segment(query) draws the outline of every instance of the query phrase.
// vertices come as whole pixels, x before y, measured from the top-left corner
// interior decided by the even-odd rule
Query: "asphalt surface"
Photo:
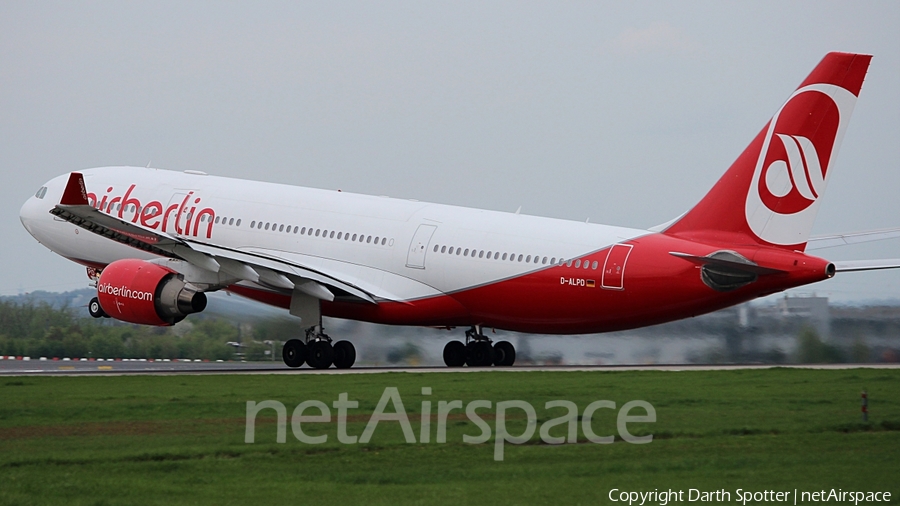
[[[848,369],[861,368],[900,369],[900,364],[814,364],[792,365],[754,364],[660,364],[638,365],[526,365],[510,367],[475,367],[450,368],[437,366],[397,367],[368,367],[364,366],[341,370],[337,369],[317,370],[305,366],[297,369],[292,369],[279,362],[210,362],[179,360],[175,361],[121,360],[114,361],[64,360],[28,360],[4,359],[0,362],[0,376],[120,375],[179,374],[356,374],[397,372],[420,373],[451,372],[518,371],[626,371],[645,370],[668,371],[763,369],[779,367],[815,369]]]

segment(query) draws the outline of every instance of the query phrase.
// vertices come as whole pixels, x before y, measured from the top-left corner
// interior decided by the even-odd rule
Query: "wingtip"
[[[67,184],[60,201],[60,205],[89,205],[83,175],[77,172],[72,172],[69,177]]]

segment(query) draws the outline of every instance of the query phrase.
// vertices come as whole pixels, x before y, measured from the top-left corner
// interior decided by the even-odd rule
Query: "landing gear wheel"
[[[473,341],[468,344],[466,348],[467,348],[466,364],[471,367],[478,367],[491,366],[493,362],[493,350],[490,343],[486,341]]]
[[[302,366],[307,357],[307,347],[300,339],[291,339],[284,344],[282,353],[284,363],[288,366],[294,368]]]
[[[511,366],[515,363],[516,354],[514,346],[509,341],[501,341],[493,345],[493,364],[496,366]]]
[[[462,342],[454,340],[446,344],[443,351],[443,357],[445,364],[449,367],[461,367],[465,364],[467,355],[466,351],[466,347]]]
[[[331,366],[334,358],[334,350],[332,346],[328,341],[320,340],[308,344],[308,350],[307,363],[312,367],[318,369],[326,369]]]
[[[333,346],[333,362],[335,367],[339,369],[348,369],[355,363],[356,355],[355,347],[348,341],[337,341]]]
[[[102,308],[97,297],[93,297],[90,301],[88,305],[89,314],[94,318],[100,318],[106,316],[106,314]]]

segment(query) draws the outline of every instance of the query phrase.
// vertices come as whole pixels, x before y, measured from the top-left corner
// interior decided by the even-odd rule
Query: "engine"
[[[200,312],[206,308],[207,299],[205,294],[191,287],[175,272],[155,264],[137,259],[117,260],[104,268],[98,281],[98,300],[104,312],[113,318],[132,323],[162,326],[172,325],[182,320],[189,314]]]

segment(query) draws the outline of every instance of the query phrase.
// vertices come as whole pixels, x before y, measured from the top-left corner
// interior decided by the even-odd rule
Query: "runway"
[[[365,366],[348,369],[333,369],[319,370],[306,367],[292,369],[279,362],[223,362],[131,360],[113,361],[89,361],[13,360],[0,360],[0,376],[107,376],[130,375],[197,375],[220,374],[366,374],[389,373],[516,372],[554,371],[559,372],[584,371],[606,372],[621,371],[681,371],[744,370],[782,368],[813,369],[853,369],[858,368],[881,369],[900,369],[899,363],[860,364],[646,364],[624,365],[525,365],[509,367],[471,367],[451,368],[439,366]]]

